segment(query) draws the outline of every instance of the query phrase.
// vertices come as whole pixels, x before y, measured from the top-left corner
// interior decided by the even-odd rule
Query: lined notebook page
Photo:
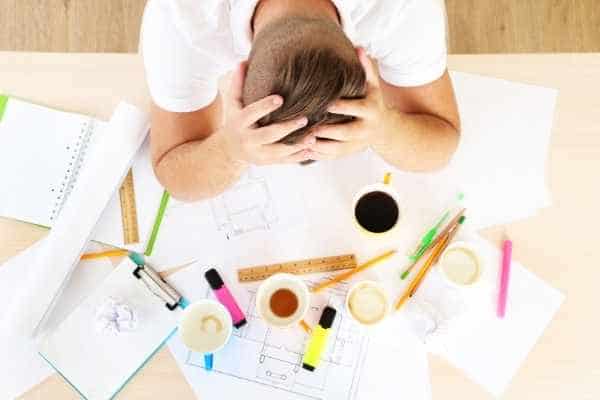
[[[59,111],[33,104],[9,97],[0,122],[0,179],[4,194],[0,199],[0,215],[50,227],[58,215],[70,192],[77,182],[78,174],[85,161],[90,144],[104,127],[106,123],[87,116]]]

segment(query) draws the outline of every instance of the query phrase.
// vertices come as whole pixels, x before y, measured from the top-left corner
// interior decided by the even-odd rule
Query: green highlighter
[[[303,368],[309,371],[314,371],[320,362],[321,356],[325,349],[330,331],[336,316],[336,310],[328,305],[323,311],[318,324],[313,330],[305,353],[303,359]]]

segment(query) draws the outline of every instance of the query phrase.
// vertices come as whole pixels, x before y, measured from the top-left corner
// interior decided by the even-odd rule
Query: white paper
[[[102,284],[89,296],[54,330],[42,341],[39,347],[40,355],[50,364],[83,396],[90,400],[103,400],[112,398],[162,345],[176,327],[180,309],[172,311],[139,280],[133,275],[135,264],[127,258],[102,282]],[[127,305],[133,310],[138,322],[135,330],[114,334],[96,329],[96,310],[109,298],[114,298]]]
[[[125,248],[139,252],[143,252],[145,243],[150,234],[163,189],[155,178],[151,163],[149,140],[145,141],[135,158],[132,168],[137,219],[140,242],[126,245],[123,241],[122,215],[119,195],[119,191],[112,197],[94,230],[92,236],[93,240],[119,247]]]
[[[0,200],[0,215],[46,226],[51,226],[70,190],[70,185],[76,181],[80,163],[85,161],[85,149],[88,145],[88,141],[97,135],[101,135],[105,123],[83,115],[63,112],[32,104],[10,97],[0,124],[0,181],[6,194]]]
[[[216,354],[213,371],[208,372],[203,369],[202,355],[188,350],[176,334],[169,342],[169,347],[185,377],[199,397],[237,398],[242,396],[250,398],[303,399],[367,399],[376,385],[381,393],[393,393],[401,386],[401,393],[409,399],[426,399],[430,397],[426,356],[421,345],[406,330],[394,335],[393,345],[386,334],[375,335],[375,339],[386,338],[373,346],[373,350],[368,332],[353,322],[345,312],[344,302],[348,284],[344,283],[311,297],[311,304],[306,320],[311,326],[317,322],[325,305],[333,306],[338,312],[321,363],[313,373],[301,368],[301,361],[308,336],[298,327],[283,329],[269,329],[258,316],[254,308],[256,284],[237,285],[232,274],[219,270],[228,287],[246,314],[247,325],[235,331],[230,341],[223,350]],[[170,276],[169,281],[190,301],[214,297],[203,276],[204,269],[198,263]],[[382,372],[393,361],[396,375],[393,380],[382,379]],[[316,276],[305,277],[307,282],[314,281]],[[390,325],[386,325],[379,332],[386,332]]]
[[[0,399],[12,399],[19,396],[55,372],[40,358],[34,341],[19,335],[12,331],[10,326],[2,325],[0,329],[0,355]],[[75,270],[72,278],[63,295],[57,305],[56,310],[49,322],[50,327],[55,326],[101,283],[104,278],[114,269],[109,259],[85,260]],[[27,285],[27,278],[30,271],[35,265],[36,254],[42,247],[43,240],[36,243],[0,266],[0,292],[6,300],[18,295],[20,289]],[[0,322],[9,308],[3,306],[0,310]],[[96,247],[92,245],[88,251]]]
[[[450,297],[459,297],[464,304],[464,310],[442,333],[436,340],[436,353],[438,353],[493,395],[497,397],[501,396],[525,359],[556,313],[564,300],[564,295],[547,284],[513,259],[506,315],[504,319],[499,319],[496,315],[499,273],[501,256],[497,249],[482,238],[467,235],[469,242],[475,245],[482,257],[484,264],[483,284],[473,289],[454,289],[447,286],[435,268],[429,275],[417,294],[420,300],[425,300],[436,307],[442,309],[449,303]]]
[[[37,257],[35,273],[30,276],[21,296],[17,298],[9,319],[17,331],[28,336],[40,333],[45,322],[49,317],[84,249],[94,228],[107,204],[125,175],[148,130],[148,122],[147,115],[131,105],[121,103],[117,108],[102,136],[97,138],[87,162],[80,172],[79,181],[70,195]]]

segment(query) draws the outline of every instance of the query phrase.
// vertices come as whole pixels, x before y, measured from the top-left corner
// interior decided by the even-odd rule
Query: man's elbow
[[[197,201],[202,199],[201,197],[196,195],[189,190],[189,185],[185,185],[185,183],[181,181],[181,176],[178,176],[177,171],[172,167],[164,155],[161,159],[153,160],[152,165],[154,173],[158,181],[169,194],[173,198],[180,201],[189,202]]]

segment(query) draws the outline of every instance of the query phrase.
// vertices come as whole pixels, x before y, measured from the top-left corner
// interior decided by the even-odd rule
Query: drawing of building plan
[[[344,303],[347,287],[343,284],[318,295],[313,295],[306,321],[311,325],[317,322],[324,307],[329,304],[339,311],[330,334],[328,344],[320,364],[313,373],[302,369],[302,359],[308,336],[299,326],[286,329],[271,329],[264,324],[254,309],[256,285],[237,285],[233,279],[225,279],[246,314],[248,324],[235,332],[226,347],[215,355],[214,371],[204,371],[202,354],[188,351],[176,335],[169,341],[169,347],[184,375],[198,396],[205,399],[214,396],[227,399],[242,395],[248,398],[257,398],[261,396],[273,396],[279,399],[353,399],[358,386],[363,361],[368,345],[368,338],[358,325],[349,319],[344,310]],[[195,265],[169,278],[170,282],[192,301],[202,298],[214,298],[203,277],[203,268]]]

